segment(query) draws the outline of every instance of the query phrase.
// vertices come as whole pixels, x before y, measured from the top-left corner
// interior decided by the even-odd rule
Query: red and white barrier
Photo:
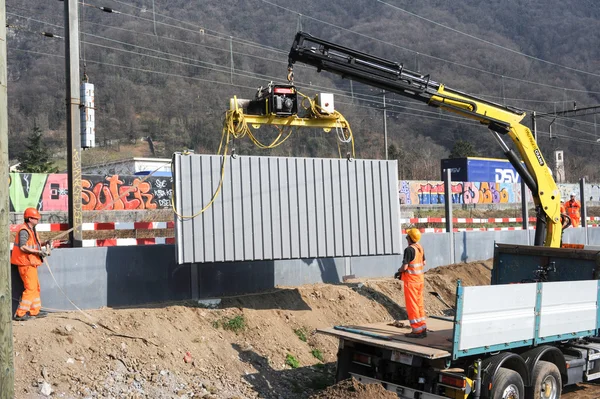
[[[82,231],[140,230],[146,230],[174,228],[175,224],[172,220],[168,222],[117,222],[95,223],[82,223]],[[82,247],[117,246],[145,245],[166,244],[175,244],[175,237],[154,237],[152,238],[123,238],[101,239],[88,239],[82,240]],[[36,227],[37,232],[55,232],[66,231],[70,228],[68,224],[52,223],[39,223]],[[17,232],[20,225],[10,225],[10,232]],[[13,244],[11,242],[11,250]]]
[[[478,231],[510,231],[523,230],[522,227],[491,227],[489,228],[453,228],[454,233],[455,232]],[[445,228],[419,228],[418,230],[422,233],[445,233]],[[530,226],[529,229],[534,231],[535,227],[534,226]],[[406,233],[406,229],[402,229],[402,234]]]
[[[523,219],[521,218],[452,218],[453,223],[462,224],[479,224],[494,223],[498,224],[503,223],[522,223]],[[423,223],[445,223],[447,218],[439,217],[428,217],[426,218],[401,218],[400,222],[404,224],[408,223],[412,224]],[[535,222],[535,217],[530,217],[529,220],[531,222]]]

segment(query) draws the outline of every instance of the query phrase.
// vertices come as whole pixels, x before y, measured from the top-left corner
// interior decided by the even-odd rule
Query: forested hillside
[[[300,29],[327,40],[396,61],[450,87],[497,102],[540,113],[600,105],[600,3],[592,0],[504,0],[496,2],[432,0],[415,1],[403,0],[315,0],[302,3],[277,0],[215,1],[153,0],[87,0],[80,3],[81,65],[96,88],[96,131],[98,143],[110,139],[135,140],[150,136],[158,145],[157,156],[169,156],[171,152],[190,147],[201,153],[216,153],[220,141],[223,118],[231,97],[252,98],[260,85],[286,82],[287,55],[296,31]],[[64,40],[40,36],[42,30],[63,36],[63,3],[57,1],[7,0],[8,33],[10,157],[14,158],[25,149],[26,138],[36,125],[43,130],[46,143],[59,158],[65,146],[65,105]],[[447,157],[457,140],[469,141],[480,156],[502,156],[491,134],[478,124],[390,93],[386,94],[388,142],[395,146],[394,155],[402,162],[401,179],[439,179],[439,159]],[[382,91],[325,73],[319,74],[312,67],[295,66],[295,82],[302,92],[311,96],[323,90],[336,93],[336,105],[353,126],[358,158],[384,158]],[[541,149],[551,165],[555,149],[564,149],[569,181],[584,176],[600,182],[600,161],[597,156],[600,115],[576,118],[539,118],[537,125]],[[247,141],[235,143],[237,153],[337,157],[335,133],[300,129],[280,147],[267,151],[256,149]],[[265,126],[258,131],[265,139],[273,133]],[[109,7],[121,13],[104,13],[97,7]]]

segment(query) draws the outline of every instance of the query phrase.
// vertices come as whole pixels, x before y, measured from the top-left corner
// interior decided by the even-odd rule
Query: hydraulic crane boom
[[[432,106],[441,108],[480,122],[491,130],[506,156],[532,192],[537,214],[535,245],[543,245],[551,247],[560,247],[562,227],[560,220],[560,194],[557,186],[529,128],[519,123],[526,116],[525,112],[515,108],[494,103],[447,87],[430,79],[428,75],[424,75],[408,70],[401,64],[367,54],[320,39],[303,32],[298,32],[289,54],[288,80],[293,80],[293,63],[298,62],[314,66],[319,71],[328,71],[349,79],[415,99]],[[522,164],[516,153],[507,146],[500,135],[508,135],[514,142],[525,165]]]

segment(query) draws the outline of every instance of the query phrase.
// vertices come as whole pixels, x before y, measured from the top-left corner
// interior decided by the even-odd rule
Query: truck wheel
[[[490,399],[524,399],[524,384],[520,375],[515,371],[505,368],[499,368],[494,377],[490,394]]]
[[[559,399],[561,395],[562,382],[560,373],[556,365],[550,362],[544,361],[539,361],[534,368],[532,378],[533,399]]]

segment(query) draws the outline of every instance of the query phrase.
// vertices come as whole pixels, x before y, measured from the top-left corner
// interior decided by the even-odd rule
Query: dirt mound
[[[320,393],[309,397],[312,399],[397,399],[398,395],[384,389],[382,385],[378,384],[363,384],[354,379],[344,380]]]
[[[197,398],[307,398],[334,384],[335,363],[338,343],[336,338],[315,333],[316,329],[334,325],[365,324],[406,318],[401,282],[391,278],[353,281],[340,285],[318,284],[292,288],[281,287],[274,292],[223,299],[216,309],[203,308],[196,302],[154,305],[129,309],[102,309],[88,312],[91,319],[79,312],[55,313],[46,318],[13,324],[17,398],[42,398],[41,391],[51,389],[56,397],[67,398]],[[487,261],[439,268],[427,273],[426,311],[430,314],[442,314],[448,307],[430,292],[436,292],[446,302],[453,305],[457,278],[462,279],[465,285],[488,284],[492,261]],[[358,384],[355,393],[363,392],[383,397],[371,387],[363,388]],[[376,396],[355,396],[368,398]]]

